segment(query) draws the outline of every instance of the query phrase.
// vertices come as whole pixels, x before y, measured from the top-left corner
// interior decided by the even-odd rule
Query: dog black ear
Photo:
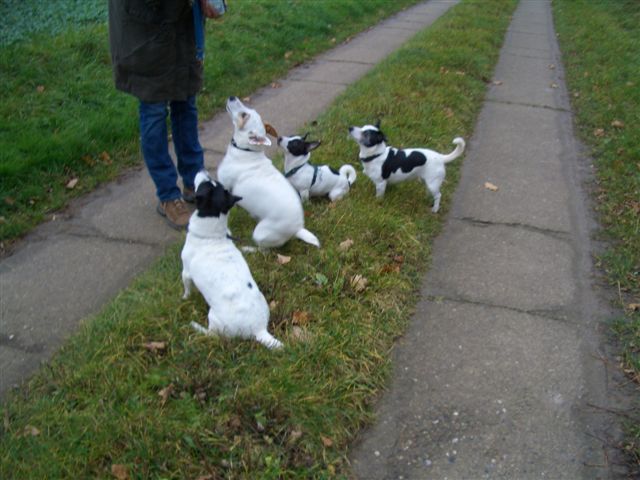
[[[379,118],[376,122],[375,127],[378,129],[380,129],[381,121]]]
[[[314,141],[310,142],[306,142],[305,144],[307,153],[308,153],[320,146],[321,142],[322,141]]]
[[[304,142],[305,141],[309,134],[309,132],[305,133],[301,138]]]
[[[197,210],[203,210],[209,202],[211,197],[211,193],[214,189],[213,184],[209,181],[202,181],[198,187],[195,194],[196,202],[196,206]]]
[[[238,202],[242,200],[242,197],[237,196],[230,193],[229,191],[225,190],[225,201],[227,209],[226,210],[227,212]]]

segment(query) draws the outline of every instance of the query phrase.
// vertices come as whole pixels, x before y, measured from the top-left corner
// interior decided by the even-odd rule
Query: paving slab
[[[100,309],[170,245],[181,240],[185,234],[173,231],[156,212],[155,188],[145,169],[140,168],[80,199],[73,201],[67,209],[55,215],[55,220],[41,225],[16,246],[13,255],[0,261],[0,398],[15,384],[35,371],[43,360],[47,359],[78,326],[82,318]],[[314,120],[342,91],[418,31],[425,28],[457,2],[432,0],[404,10],[312,61],[295,69],[277,83],[279,88],[265,87],[250,95],[250,104],[281,132],[295,132]],[[226,112],[222,112],[201,125],[201,142],[205,150],[205,165],[214,170],[227,148],[233,130]],[[275,147],[268,152],[275,155]]]
[[[513,17],[493,78],[504,82],[488,88],[485,102],[466,152],[460,181],[443,231],[433,244],[432,264],[421,288],[421,299],[405,336],[396,344],[391,385],[378,404],[376,424],[362,433],[350,457],[356,477],[363,479],[535,479],[616,478],[615,450],[610,448],[620,437],[619,420],[605,411],[623,404],[618,396],[620,378],[614,379],[607,365],[606,339],[601,328],[612,313],[594,279],[592,234],[595,226],[584,185],[590,165],[575,138],[559,49],[556,42],[549,1],[521,0]],[[496,193],[483,188],[487,180],[499,186]]]

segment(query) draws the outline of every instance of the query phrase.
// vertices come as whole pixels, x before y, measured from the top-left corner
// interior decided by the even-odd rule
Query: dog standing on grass
[[[375,125],[365,125],[361,127],[349,126],[349,134],[360,146],[359,158],[363,166],[364,173],[374,182],[376,190],[376,197],[380,198],[384,196],[387,184],[395,184],[409,179],[418,178],[423,180],[427,188],[434,198],[432,212],[438,212],[441,198],[440,188],[445,176],[445,164],[461,156],[465,148],[465,141],[460,137],[454,138],[453,142],[456,146],[453,152],[445,155],[425,148],[418,148],[398,149],[386,145],[387,140],[384,134],[380,129],[380,121]]]
[[[258,220],[252,236],[258,247],[268,248],[281,246],[294,236],[319,248],[320,243],[316,236],[304,228],[304,213],[300,198],[295,190],[261,149],[272,143],[266,135],[267,130],[259,114],[254,110],[247,108],[237,97],[229,97],[226,107],[234,126],[233,138],[218,169],[218,178],[233,194],[242,197],[238,204],[248,211],[250,215]]]
[[[328,196],[332,202],[339,200],[345,196],[356,179],[356,171],[350,164],[343,165],[338,171],[326,165],[314,165],[309,162],[311,151],[315,149],[320,145],[320,141],[306,142],[307,133],[303,136],[278,137],[278,144],[284,151],[284,164],[285,176],[298,192],[303,202],[307,201],[310,196]]]
[[[229,237],[227,227],[227,213],[241,198],[231,194],[219,183],[212,181],[206,171],[201,171],[195,177],[196,195],[196,210],[190,217],[186,239],[181,255],[183,264],[182,277],[184,288],[183,300],[189,297],[193,282],[203,295],[210,308],[208,314],[208,328],[192,321],[192,326],[200,332],[211,335],[219,335],[255,339],[269,348],[279,348],[283,345],[267,331],[270,314],[268,305],[251,274],[245,259]]]

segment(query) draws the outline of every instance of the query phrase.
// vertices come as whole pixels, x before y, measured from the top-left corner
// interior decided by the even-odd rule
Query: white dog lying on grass
[[[196,210],[190,218],[186,240],[181,255],[183,265],[182,278],[184,286],[183,300],[189,297],[192,281],[204,297],[210,308],[208,314],[208,327],[205,328],[193,321],[192,326],[202,333],[255,339],[269,348],[279,348],[283,345],[267,331],[270,313],[268,305],[251,274],[247,263],[228,235],[227,224],[227,214],[234,204],[242,199],[231,194],[219,183],[213,182],[205,171],[201,171],[195,177],[196,199]]]

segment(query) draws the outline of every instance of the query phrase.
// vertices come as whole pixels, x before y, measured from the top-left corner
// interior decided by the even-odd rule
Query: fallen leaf
[[[593,131],[593,135],[596,137],[602,137],[606,134],[605,133],[604,129],[600,128],[598,128]]]
[[[292,430],[289,435],[288,442],[290,444],[294,443],[301,438],[303,434],[302,431],[298,430]]]
[[[294,311],[292,315],[292,321],[293,325],[297,325],[302,326],[306,325],[309,321],[309,316],[308,312],[304,311]]]
[[[278,82],[272,82],[271,84],[271,88],[275,89],[280,88],[281,88],[282,85]]]
[[[623,122],[619,120],[614,120],[611,124],[612,127],[617,128],[624,128],[625,125],[624,122]]]
[[[285,60],[286,59],[288,59],[292,56],[293,52],[294,51],[287,51],[284,55]]]
[[[394,255],[393,257],[393,261],[400,264],[404,263],[404,256],[402,255]]]
[[[113,476],[119,480],[128,480],[129,478],[128,467],[127,469],[126,465],[120,464],[112,464],[111,468],[111,472]]]
[[[43,85],[39,85],[36,87],[36,91],[39,93],[43,93],[45,91],[45,87]]]
[[[277,263],[281,265],[284,265],[290,262],[291,261],[291,257],[290,256],[286,256],[279,254],[277,254]]]
[[[492,183],[488,182],[485,182],[484,187],[484,188],[494,192],[498,190],[498,187]]]
[[[443,66],[441,66],[439,71],[440,71],[441,74],[448,74],[449,72],[449,70]]]
[[[241,427],[242,425],[242,423],[240,417],[236,415],[235,415],[231,417],[229,421],[229,426],[233,428],[233,429],[237,429]]]
[[[575,98],[577,98],[581,95],[580,94],[579,92],[574,92],[574,94],[573,94]]]
[[[251,102],[251,97],[249,96],[242,98],[242,101],[246,103]]]
[[[466,75],[466,72],[459,70],[455,72],[457,74],[455,75],[464,76]]]
[[[348,250],[353,246],[354,242],[352,239],[348,238],[339,244],[339,248],[338,246],[339,251],[344,252]]]
[[[558,84],[554,83],[552,83],[551,82],[550,87],[555,89],[559,88]]]
[[[358,293],[359,293],[365,290],[368,283],[368,279],[358,273],[351,278],[350,283],[353,289]]]
[[[382,273],[399,273],[401,268],[399,264],[395,263],[391,264],[387,264],[382,267],[381,272]]]
[[[152,341],[151,342],[145,343],[144,346],[145,348],[153,353],[155,353],[159,351],[164,351],[166,348],[166,342],[162,342]]]
[[[299,326],[294,326],[291,331],[291,335],[290,336],[291,340],[295,341],[304,342],[302,343],[308,342],[311,338],[311,334],[305,329]]]
[[[173,384],[169,384],[169,385],[158,392],[158,394],[162,399],[161,406],[165,406],[164,405],[170,396],[174,389],[174,388]]]
[[[640,303],[632,303],[628,305],[628,308],[632,311],[640,311]]]
[[[499,80],[495,80],[491,83],[493,83],[493,85],[499,86],[503,84],[503,81]]]
[[[553,64],[550,64],[548,65],[549,69],[553,70],[557,67]]]
[[[34,426],[30,425],[26,425],[24,428],[23,433],[24,436],[37,436],[41,434],[40,430]]]
[[[72,179],[66,184],[66,188],[69,189],[73,189],[77,184],[79,180],[77,177]]]
[[[272,300],[269,304],[269,308],[272,312],[278,305],[278,301],[277,303],[275,300]]]
[[[332,446],[333,445],[333,441],[329,438],[321,435],[321,439],[324,446],[327,447],[327,448]]]
[[[336,38],[334,37],[330,39],[330,43],[336,43]]]

